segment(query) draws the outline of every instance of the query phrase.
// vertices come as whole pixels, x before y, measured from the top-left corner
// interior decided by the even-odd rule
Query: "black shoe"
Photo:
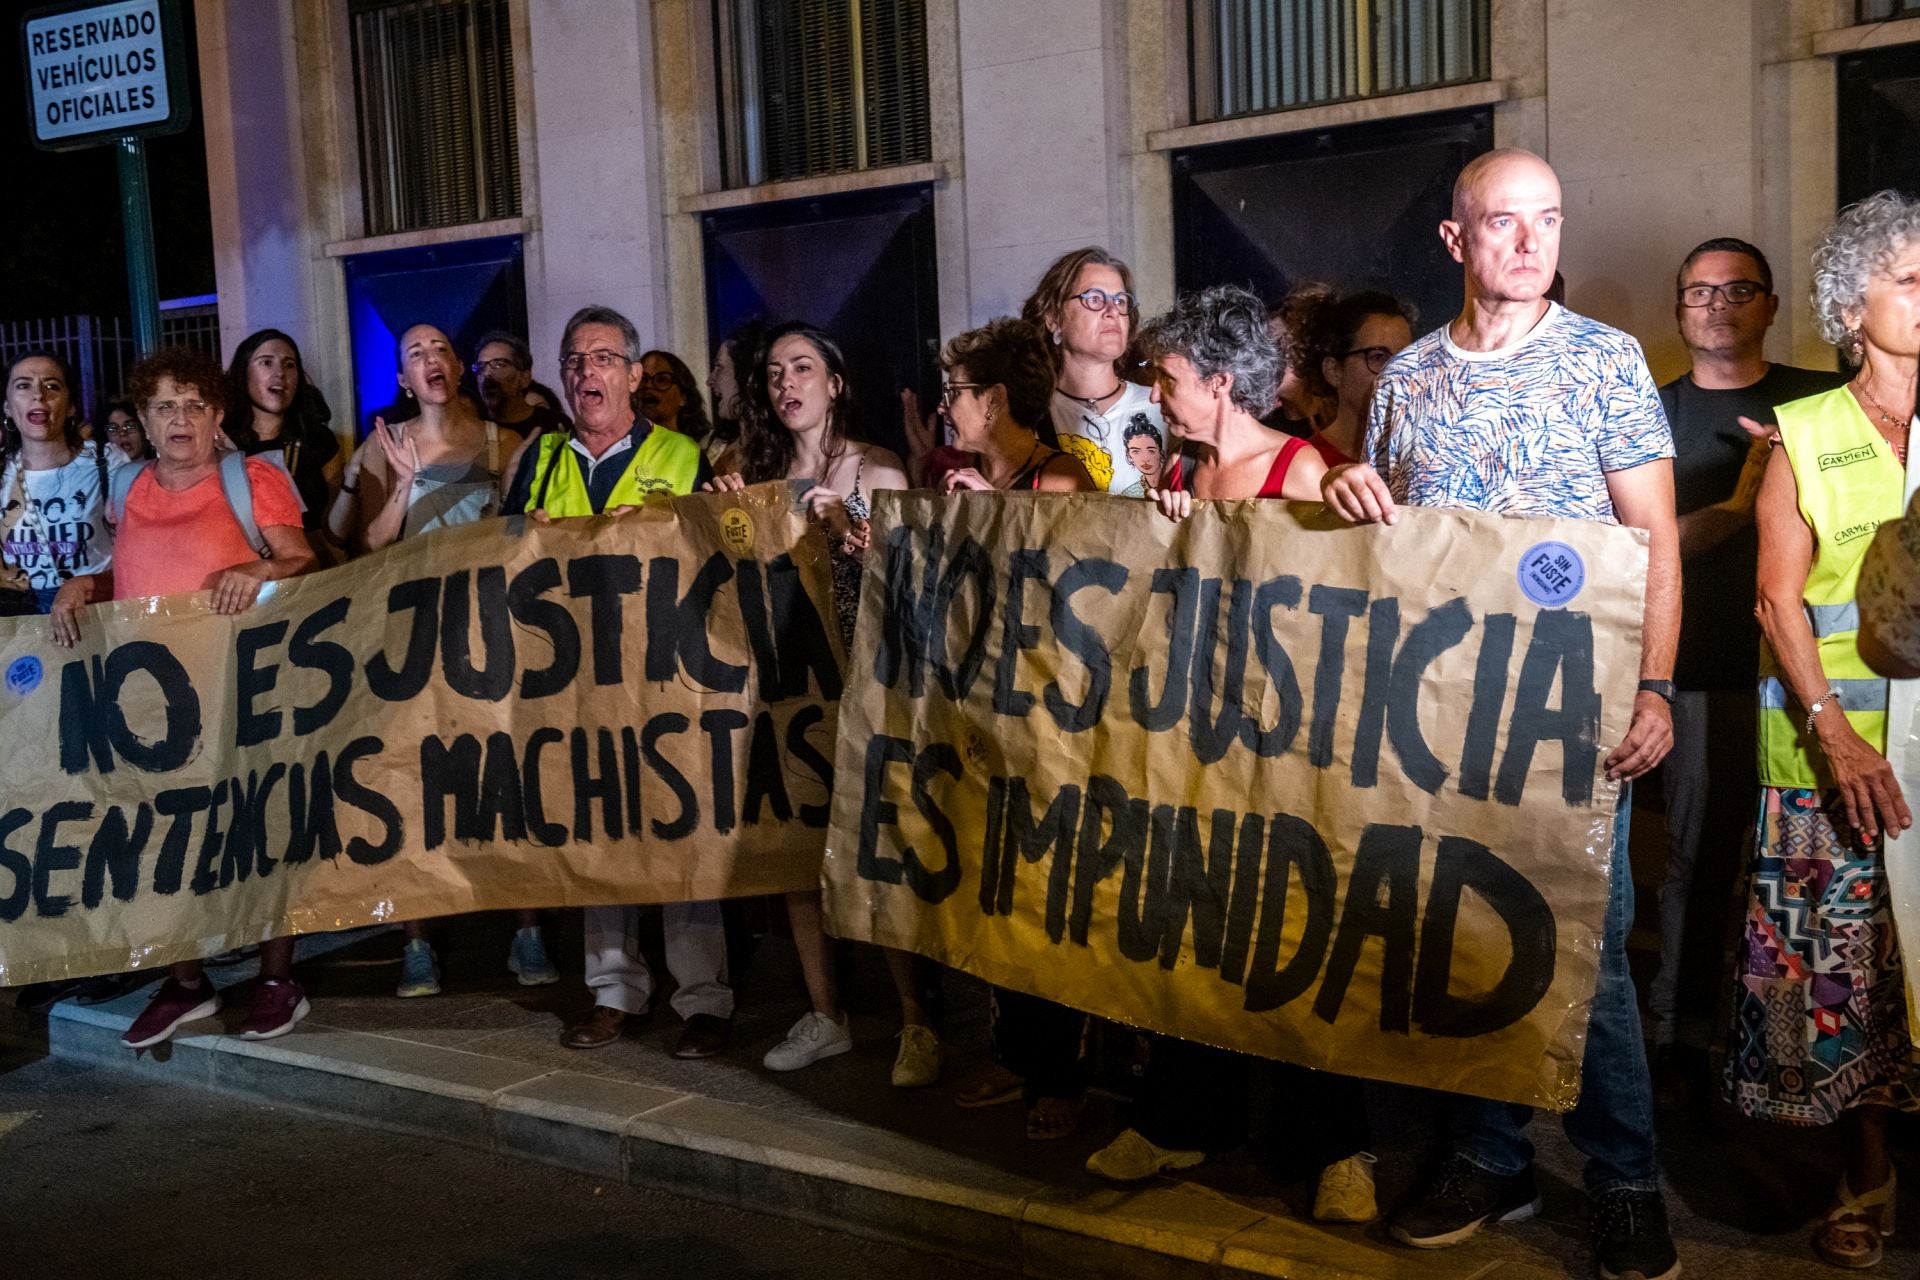
[[[706,1014],[695,1014],[687,1019],[672,1056],[681,1059],[703,1059],[716,1056],[726,1049],[730,1041],[732,1019]]]
[[[1489,1222],[1520,1222],[1534,1217],[1542,1207],[1532,1169],[1513,1175],[1494,1175],[1457,1154],[1447,1158],[1423,1192],[1395,1213],[1389,1231],[1397,1241],[1418,1248],[1442,1248],[1465,1241]]]
[[[1592,1198],[1590,1205],[1590,1226],[1593,1248],[1602,1280],[1669,1280],[1680,1275],[1681,1268],[1669,1230],[1663,1198],[1658,1191],[1616,1190]]]

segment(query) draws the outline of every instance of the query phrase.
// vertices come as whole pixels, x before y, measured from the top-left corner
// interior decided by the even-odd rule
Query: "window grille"
[[[731,187],[920,162],[930,157],[930,138],[924,0],[713,0],[716,82],[721,117],[725,183]]]
[[[1193,120],[1197,122],[1485,80],[1490,76],[1489,0],[1188,0]]]
[[[366,234],[373,235],[515,217],[521,209],[509,0],[352,0],[353,54]]]

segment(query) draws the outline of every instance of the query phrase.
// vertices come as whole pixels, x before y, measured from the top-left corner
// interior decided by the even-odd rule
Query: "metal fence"
[[[104,404],[124,391],[126,373],[137,358],[130,323],[122,318],[79,315],[0,323],[0,364],[9,365],[26,352],[48,352],[63,358],[73,370],[83,419],[97,424],[104,416]],[[218,305],[196,300],[186,304],[162,304],[161,326],[162,344],[190,347],[205,352],[217,362],[221,360]]]
[[[1193,119],[1203,121],[1485,80],[1490,76],[1490,0],[1188,0]]]

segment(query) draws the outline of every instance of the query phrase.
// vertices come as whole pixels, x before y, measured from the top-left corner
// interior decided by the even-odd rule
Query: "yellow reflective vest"
[[[688,436],[654,425],[626,459],[624,468],[604,507],[640,506],[650,495],[678,496],[692,492],[702,462],[699,446]],[[591,515],[595,513],[579,461],[565,455],[572,452],[568,436],[560,432],[546,432],[539,438],[526,511],[542,510],[554,518]]]
[[[1862,661],[1857,648],[1858,615],[1854,597],[1862,561],[1880,523],[1901,516],[1905,473],[1894,452],[1844,386],[1777,407],[1780,438],[1797,485],[1799,509],[1813,533],[1816,548],[1802,596],[1827,684],[1839,692],[1839,702],[1853,728],[1878,751],[1886,751],[1887,684]],[[1825,758],[1805,728],[1807,710],[1789,694],[1770,649],[1763,643],[1759,692],[1759,768],[1763,785],[1823,790],[1834,785]]]

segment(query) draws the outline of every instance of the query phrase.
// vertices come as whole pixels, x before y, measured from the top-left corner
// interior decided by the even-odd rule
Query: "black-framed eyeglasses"
[[[512,359],[502,357],[481,361],[475,361],[470,366],[471,371],[476,375],[482,376],[503,374],[516,367]]]
[[[1679,299],[1682,305],[1691,308],[1702,308],[1711,305],[1716,295],[1724,298],[1728,305],[1739,306],[1747,304],[1766,293],[1766,287],[1757,281],[1738,280],[1719,284],[1698,284],[1686,286],[1679,290]]]
[[[1390,348],[1382,346],[1371,346],[1347,351],[1342,354],[1342,359],[1358,356],[1363,357],[1370,373],[1378,376],[1395,354]]]
[[[570,374],[579,373],[590,364],[596,370],[608,370],[619,364],[633,364],[632,360],[623,353],[603,348],[587,352],[570,352],[563,356],[560,363],[563,370]]]
[[[656,391],[669,391],[678,385],[675,375],[670,372],[655,372],[657,373],[643,375],[642,381],[644,385]]]
[[[938,401],[940,407],[944,409],[950,407],[955,393],[964,390],[975,391],[983,389],[990,384],[983,384],[967,382],[948,382],[943,385]]]
[[[1110,305],[1120,315],[1131,315],[1136,301],[1132,294],[1124,291],[1110,293],[1098,288],[1090,288],[1072,296],[1087,309],[1094,312],[1104,312]]]

